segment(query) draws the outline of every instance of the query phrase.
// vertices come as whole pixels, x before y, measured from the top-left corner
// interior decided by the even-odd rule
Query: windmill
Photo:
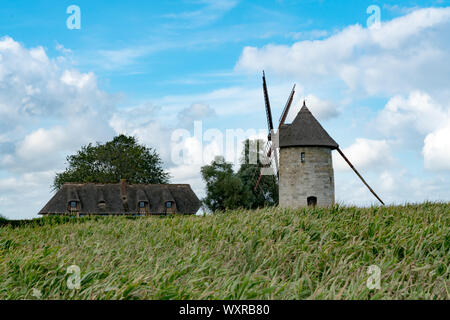
[[[279,183],[279,199],[281,207],[292,208],[311,206],[330,206],[335,204],[335,195],[334,174],[331,151],[336,149],[345,161],[382,205],[385,204],[356,169],[342,151],[337,143],[333,140],[308,109],[305,100],[299,113],[291,124],[285,124],[295,93],[295,85],[290,95],[280,118],[277,132],[274,131],[272,116],[265,75],[263,71],[263,85],[266,113],[269,131],[268,140],[264,154],[267,158],[265,162],[266,166],[262,168],[254,188],[255,192],[260,185],[262,176],[270,174],[270,166],[274,163],[273,173]]]
[[[262,162],[266,164],[261,170],[258,177],[254,188],[255,192],[256,192],[260,184],[262,177],[270,174],[270,168],[274,163],[273,172],[277,180],[279,176],[278,151],[278,147],[277,143],[273,141],[275,134],[271,109],[270,101],[268,93],[267,84],[265,76],[265,72],[263,70],[263,89],[267,121],[268,131],[268,140],[266,146],[264,150],[264,156],[267,158]],[[294,85],[292,90],[287,101],[279,121],[278,130],[284,124],[293,101],[295,93],[295,89],[296,85]]]

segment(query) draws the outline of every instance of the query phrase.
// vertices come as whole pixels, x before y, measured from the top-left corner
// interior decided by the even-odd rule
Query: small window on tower
[[[140,201],[139,204],[139,208],[145,208],[145,204],[147,204],[143,201]]]
[[[71,209],[76,209],[77,207],[77,202],[75,201],[71,201],[70,204]]]
[[[301,163],[305,163],[305,154],[303,151],[301,154]]]

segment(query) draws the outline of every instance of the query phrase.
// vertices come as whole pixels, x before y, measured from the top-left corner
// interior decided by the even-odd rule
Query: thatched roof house
[[[75,215],[79,216],[88,215],[159,215],[175,213],[180,214],[195,214],[200,207],[200,201],[189,185],[182,184],[164,185],[138,185],[128,184],[123,180],[117,184],[95,184],[91,183],[81,184],[75,184],[69,183],[64,185],[44,207],[39,213],[41,215]]]

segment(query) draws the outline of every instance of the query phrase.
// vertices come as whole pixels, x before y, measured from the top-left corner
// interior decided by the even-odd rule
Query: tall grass
[[[139,299],[449,299],[450,219],[450,204],[426,203],[399,207],[376,207],[363,209],[354,207],[337,207],[330,209],[306,209],[297,211],[278,209],[263,209],[255,211],[234,211],[203,217],[196,216],[167,218],[155,217],[132,219],[118,217],[71,219],[44,219],[37,223],[19,226],[5,226],[0,229],[0,299]],[[78,291],[67,288],[67,267],[77,265],[81,270],[81,287]],[[367,287],[368,267],[376,264],[381,270],[381,288],[371,290]]]

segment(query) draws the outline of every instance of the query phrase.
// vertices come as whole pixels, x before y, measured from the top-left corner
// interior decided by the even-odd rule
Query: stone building
[[[304,103],[302,108],[294,120],[291,124],[282,124],[279,130],[279,147],[280,153],[279,160],[280,164],[279,175],[279,206],[285,208],[298,208],[310,206],[326,207],[334,205],[335,199],[334,173],[332,159],[332,150],[339,148],[338,144],[333,140],[311,113]]]

